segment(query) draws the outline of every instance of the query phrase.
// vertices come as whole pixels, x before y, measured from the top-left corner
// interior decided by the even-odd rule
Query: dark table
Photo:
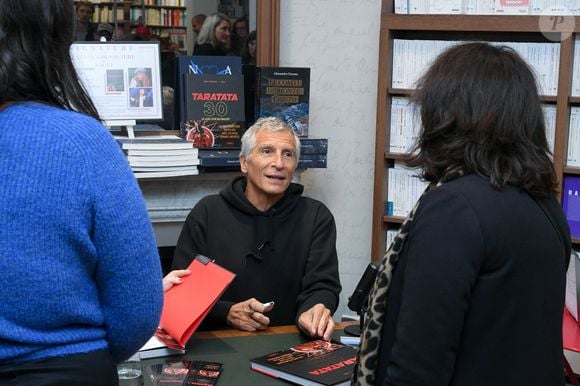
[[[275,379],[250,369],[250,359],[272,352],[282,350],[306,341],[311,340],[299,332],[295,326],[281,326],[279,327],[271,327],[263,331],[252,333],[235,330],[225,330],[209,332],[199,332],[194,334],[186,346],[187,353],[183,355],[142,360],[142,365],[144,377],[144,385],[149,386],[154,385],[147,377],[146,367],[152,364],[161,363],[168,359],[189,359],[223,363],[223,369],[216,386],[234,386],[289,385],[286,381]],[[343,328],[350,323],[338,323],[333,337],[338,340],[343,333]]]

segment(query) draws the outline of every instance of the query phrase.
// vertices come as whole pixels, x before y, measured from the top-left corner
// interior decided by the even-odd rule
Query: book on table
[[[205,256],[197,255],[188,267],[191,272],[189,276],[183,276],[180,284],[172,287],[164,293],[164,302],[159,327],[152,338],[139,351],[140,358],[147,358],[184,353],[185,345],[191,336],[197,329],[219,298],[234,279],[235,274],[221,267]],[[158,347],[147,350],[148,344],[153,346],[156,342]],[[157,341],[161,342],[165,346],[160,346]]]
[[[146,367],[146,377],[155,385],[208,385],[215,385],[222,371],[223,363],[197,360],[166,360],[165,362],[152,364]]]
[[[250,360],[252,369],[269,376],[286,380],[299,385],[310,386],[326,386],[349,385],[356,361],[357,348],[342,344],[320,340],[314,340],[286,349],[255,358]]]

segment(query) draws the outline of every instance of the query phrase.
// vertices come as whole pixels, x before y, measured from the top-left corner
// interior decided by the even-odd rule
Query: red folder
[[[164,295],[164,302],[159,329],[156,331],[156,336],[170,347],[175,346],[175,342],[182,348],[184,348],[187,342],[225,290],[233,280],[236,275],[221,267],[205,256],[197,255],[188,268],[191,272],[190,275],[182,277],[182,283],[171,287]],[[171,342],[171,337],[176,341]]]

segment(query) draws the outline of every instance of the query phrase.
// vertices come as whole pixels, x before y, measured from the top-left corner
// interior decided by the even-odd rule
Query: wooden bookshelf
[[[385,252],[386,231],[400,226],[403,220],[401,217],[387,216],[385,212],[387,197],[389,167],[393,166],[394,161],[403,160],[404,156],[400,154],[389,152],[391,101],[394,96],[409,96],[413,93],[411,89],[392,88],[393,46],[393,39],[445,40],[462,41],[478,40],[514,42],[551,42],[540,30],[539,16],[495,16],[473,15],[410,15],[394,14],[394,0],[383,0],[382,5],[379,53],[379,69],[377,101],[374,190],[372,236],[372,259],[376,261],[382,258]],[[558,92],[556,96],[541,96],[542,102],[556,106],[556,126],[554,142],[554,164],[558,179],[558,188],[561,193],[564,175],[580,175],[580,167],[569,167],[565,165],[567,148],[570,107],[580,105],[580,97],[571,97],[572,72],[575,36],[580,33],[580,23],[576,23],[573,35],[559,41],[560,49],[558,76]],[[574,237],[573,242],[576,246],[580,243],[580,239]]]

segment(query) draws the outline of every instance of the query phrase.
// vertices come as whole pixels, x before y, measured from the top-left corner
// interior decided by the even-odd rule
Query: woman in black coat
[[[565,287],[565,274],[570,254],[570,235],[565,217],[556,199],[557,183],[547,143],[543,116],[534,75],[525,62],[512,49],[481,43],[469,43],[451,48],[441,54],[419,82],[414,99],[420,110],[422,130],[409,164],[420,168],[420,176],[431,184],[402,225],[393,245],[384,257],[372,292],[361,343],[358,368],[352,381],[356,385],[472,385],[483,386],[512,385],[563,385],[562,327]]]

